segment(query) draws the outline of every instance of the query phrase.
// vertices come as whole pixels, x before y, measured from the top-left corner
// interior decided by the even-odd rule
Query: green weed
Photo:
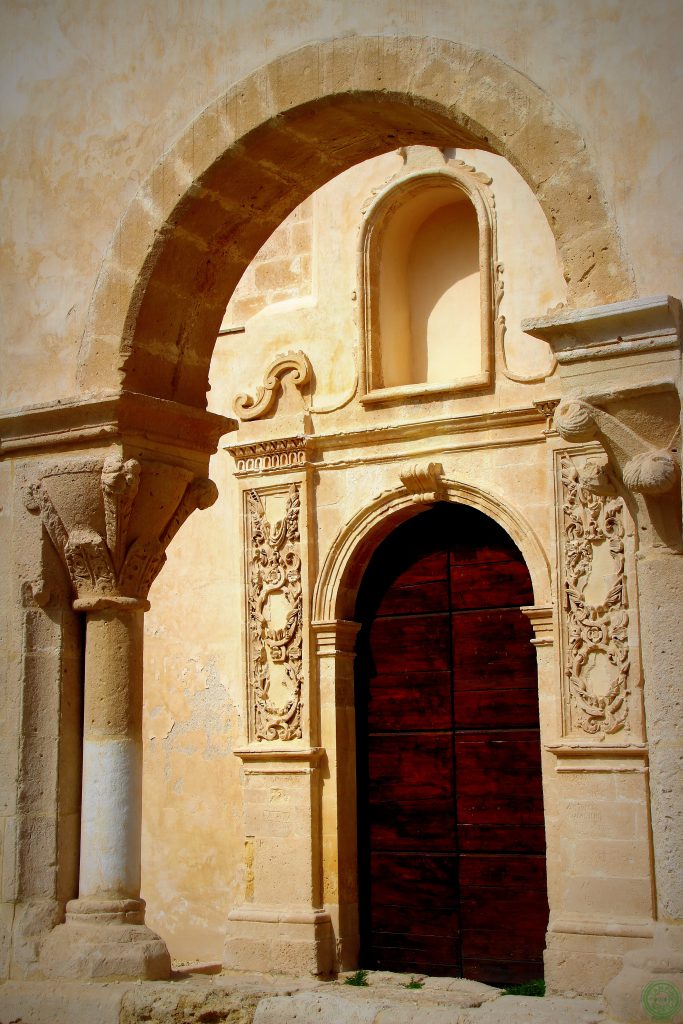
[[[545,996],[545,981],[541,979],[531,981],[510,986],[503,990],[503,995],[533,996],[540,997]]]
[[[348,985],[358,986],[360,987],[368,985],[367,979],[368,971],[361,969],[346,978],[345,979],[344,983]]]

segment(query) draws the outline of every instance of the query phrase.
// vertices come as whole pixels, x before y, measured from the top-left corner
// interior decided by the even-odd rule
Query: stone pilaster
[[[327,975],[334,969],[334,943],[330,915],[323,906],[320,851],[320,786],[324,751],[320,748],[305,748],[298,745],[260,745],[234,751],[243,763],[245,822],[245,881],[243,902],[229,914],[223,965],[230,969],[294,974]]]
[[[311,574],[309,535],[311,487],[307,437],[299,435],[258,441],[232,447],[243,505],[245,693],[248,726],[247,743],[235,752],[242,762],[245,836],[243,901],[229,915],[223,961],[228,969],[323,975],[335,969],[335,949],[331,918],[322,898],[321,795],[327,755],[320,742],[318,689],[312,685],[309,618]]]
[[[651,945],[626,953],[623,968],[604,990],[612,1020],[627,1022],[650,1021],[662,1008],[657,999],[665,1001],[668,1021],[683,1022],[683,787],[683,721],[680,712],[683,695],[683,635],[679,626],[683,618],[683,546],[681,540],[680,436],[681,307],[678,300],[662,296],[588,310],[567,311],[523,325],[532,333],[549,341],[558,359],[563,397],[554,414],[554,427],[564,440],[579,444],[597,442],[608,458],[590,466],[581,483],[597,495],[613,484],[628,507],[636,525],[638,605],[640,619],[645,718],[649,758],[650,805],[656,900],[654,938]]]
[[[361,623],[344,620],[335,620],[330,622],[314,622],[312,628],[316,643],[318,685],[320,693],[321,737],[327,756],[327,776],[322,796],[322,849],[324,888],[324,902],[331,915],[336,941],[338,970],[357,968],[359,947],[357,854],[356,737],[354,681],[356,639]]]

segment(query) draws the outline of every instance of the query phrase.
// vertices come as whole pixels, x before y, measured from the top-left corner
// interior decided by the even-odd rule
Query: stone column
[[[48,977],[119,977],[164,978],[170,975],[170,958],[163,940],[144,925],[144,902],[140,897],[140,855],[142,798],[142,695],[144,611],[148,609],[147,592],[164,562],[166,548],[192,510],[209,507],[218,496],[213,482],[195,477],[188,468],[145,459],[127,458],[118,446],[102,458],[68,459],[46,471],[27,493],[27,508],[41,516],[44,526],[67,569],[75,593],[74,610],[85,614],[84,721],[79,896],[67,904],[66,921],[53,930],[42,947],[41,969]]]

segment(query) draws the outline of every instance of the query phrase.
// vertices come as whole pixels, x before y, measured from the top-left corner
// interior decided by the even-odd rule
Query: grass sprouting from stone
[[[368,985],[367,979],[368,971],[361,969],[346,978],[344,982],[345,984],[360,987]]]
[[[531,981],[510,986],[503,990],[503,995],[532,996],[541,997],[545,995],[545,981],[541,979]]]

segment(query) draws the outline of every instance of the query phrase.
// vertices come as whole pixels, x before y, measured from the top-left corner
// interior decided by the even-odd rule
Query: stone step
[[[410,977],[371,971],[362,987],[346,984],[344,979],[326,982],[311,978],[285,978],[277,976],[224,974],[211,975],[183,972],[167,982],[98,982],[10,981],[0,985],[0,1024],[208,1024],[408,1024],[602,1024],[606,1019],[600,1001],[554,997],[535,998],[503,995],[500,990],[462,979],[416,977],[409,989]]]

